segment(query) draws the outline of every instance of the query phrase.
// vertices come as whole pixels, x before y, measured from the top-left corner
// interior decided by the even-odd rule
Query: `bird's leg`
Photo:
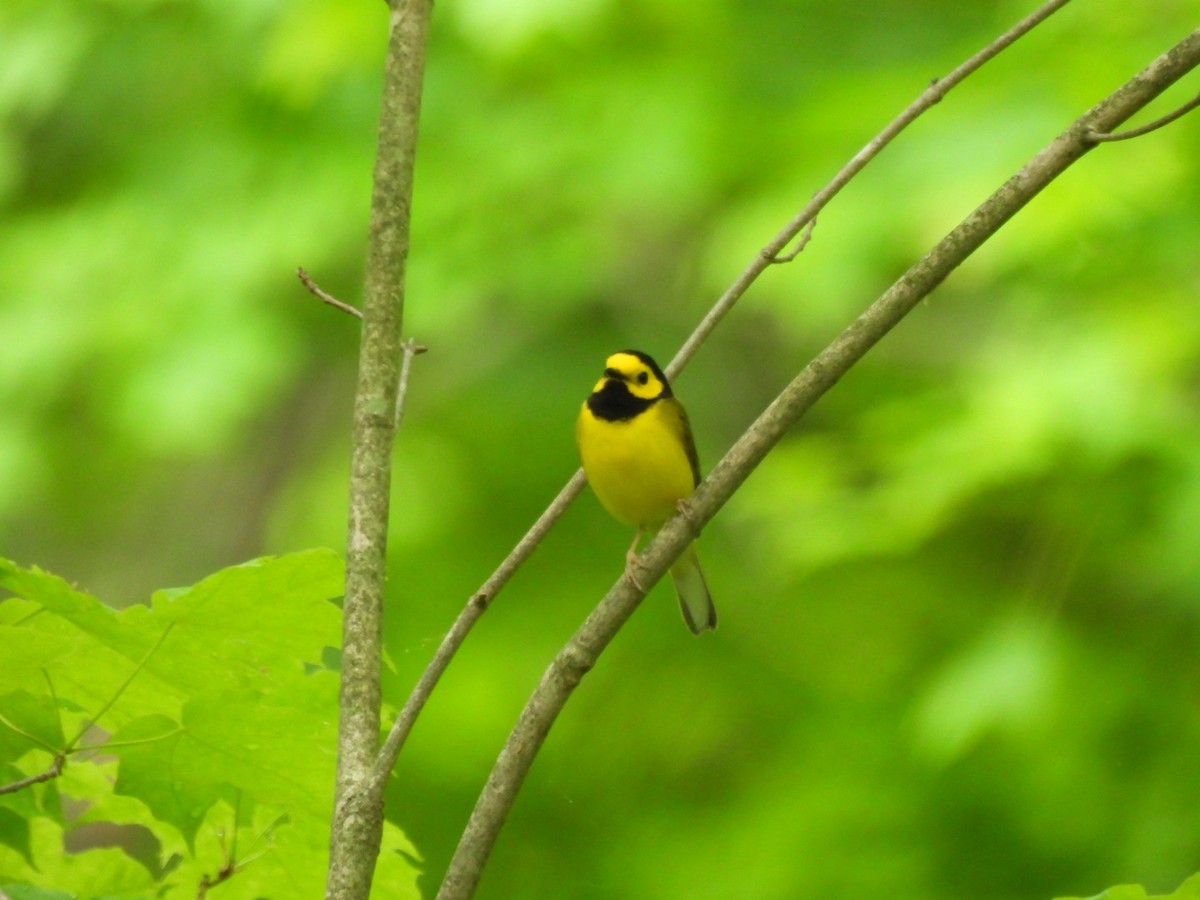
[[[636,561],[637,555],[637,548],[645,529],[639,528],[635,534],[634,538],[626,554],[626,560],[627,566],[631,566]]]
[[[625,576],[631,584],[644,594],[646,590],[637,579],[633,572],[633,568],[637,561],[637,548],[645,529],[639,528],[635,534],[635,537],[626,554],[626,565]]]

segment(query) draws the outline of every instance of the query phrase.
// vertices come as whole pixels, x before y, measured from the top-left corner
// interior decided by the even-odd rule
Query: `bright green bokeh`
[[[717,634],[693,641],[679,621],[669,587],[657,588],[569,705],[533,769],[484,877],[480,898],[1052,898],[1136,882],[1167,894],[1200,867],[1200,712],[1200,315],[1200,120],[1196,113],[1149,137],[1099,148],[1038,197],[822,401],[708,528],[699,547],[723,623]],[[383,3],[16,0],[0,9],[0,555],[43,566],[103,597],[127,604],[254,556],[342,544],[357,324],[306,295],[293,276],[299,264],[342,300],[359,302],[386,11]],[[646,2],[465,0],[436,5],[418,165],[406,329],[432,349],[416,362],[397,462],[388,617],[389,698],[399,704],[457,612],[575,468],[572,418],[608,352],[632,345],[665,360],[755,252],[844,162],[924,87],[1025,13],[1032,3]],[[677,383],[710,466],[789,378],[907,266],[1070,121],[1195,27],[1195,11],[1177,0],[1079,0],[952,93],[827,209],[801,259],[767,272]],[[449,671],[399,764],[389,812],[423,854],[431,893],[508,728],[550,658],[619,572],[628,536],[585,495],[512,582]],[[1195,95],[1195,74],[1156,103],[1146,120]]]

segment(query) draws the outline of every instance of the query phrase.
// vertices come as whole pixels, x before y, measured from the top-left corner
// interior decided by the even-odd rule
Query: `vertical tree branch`
[[[396,0],[391,6],[371,209],[364,290],[363,324],[354,414],[347,545],[337,771],[326,897],[341,900],[367,900],[381,841],[383,814],[382,792],[370,790],[372,768],[379,743],[381,691],[380,684],[381,633],[396,400],[403,348],[401,334],[416,141],[432,0]]]
[[[1043,149],[907,271],[857,319],[801,371],[739,439],[690,497],[687,514],[672,517],[641,554],[639,579],[651,587],[801,416],[926,296],[1047,185],[1097,145],[1094,134],[1109,132],[1200,63],[1200,33],[1198,29],[1089,111]],[[502,826],[535,757],[572,692],[643,598],[644,591],[622,576],[551,663],[519,717],[481,793],[439,891],[437,900],[463,900],[472,896]]]

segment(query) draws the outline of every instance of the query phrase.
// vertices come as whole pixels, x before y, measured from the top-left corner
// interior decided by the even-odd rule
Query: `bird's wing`
[[[699,460],[692,432],[686,411],[680,402],[672,397],[661,400],[664,406],[665,418],[677,435],[683,445],[692,470],[694,486],[699,484],[701,478]]]

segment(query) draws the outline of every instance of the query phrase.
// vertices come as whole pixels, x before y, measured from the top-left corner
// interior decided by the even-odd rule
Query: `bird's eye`
[[[643,371],[638,374],[637,380],[640,385],[646,385],[649,377],[647,372]]]

